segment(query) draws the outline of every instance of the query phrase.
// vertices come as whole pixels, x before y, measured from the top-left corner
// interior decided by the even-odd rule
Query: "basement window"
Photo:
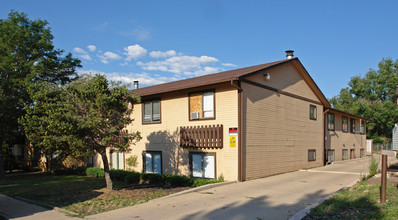
[[[312,149],[308,150],[308,161],[316,161],[316,150],[315,149]]]

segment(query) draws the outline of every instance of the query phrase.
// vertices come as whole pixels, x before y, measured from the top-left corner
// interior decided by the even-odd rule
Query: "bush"
[[[134,172],[130,172],[126,174],[125,179],[124,178],[125,183],[130,184],[139,184],[141,176],[141,174],[139,173]]]
[[[173,175],[164,175],[165,183],[167,185],[174,187],[192,186],[193,184],[193,180],[185,176]]]
[[[114,169],[110,170],[110,176],[112,180],[123,181],[124,181],[127,174],[131,172],[128,171],[120,170],[119,170]]]
[[[94,167],[89,167],[91,168],[87,168],[86,171],[86,175],[88,176],[97,177],[95,178],[100,178],[104,177],[104,170],[102,168]]]
[[[379,160],[377,160],[372,154],[371,160],[369,166],[369,173],[368,178],[370,178],[377,174],[378,172]]]
[[[159,174],[145,173],[143,175],[142,173],[142,178],[143,182],[147,182],[146,183],[159,185],[160,184],[164,184],[164,176]]]
[[[194,178],[193,183],[194,181],[193,186],[196,187],[209,184],[222,182],[224,182],[220,180],[216,180],[202,179],[195,179]]]

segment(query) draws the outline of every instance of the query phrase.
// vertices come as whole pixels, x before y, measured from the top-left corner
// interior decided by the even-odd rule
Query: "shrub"
[[[104,177],[104,170],[102,168],[94,167],[89,167],[91,168],[87,168],[86,171],[86,175],[88,176],[97,177],[95,178],[100,178]]]
[[[164,175],[165,179],[165,184],[173,187],[186,186],[192,186],[193,184],[193,180],[185,176],[175,175]]]
[[[130,184],[138,184],[140,182],[141,174],[139,173],[134,172],[130,172],[126,174],[125,179],[124,178],[125,183]]]
[[[142,178],[143,182],[147,182],[146,183],[159,185],[160,184],[164,184],[164,176],[159,174],[145,173],[143,175],[142,173]]]
[[[224,182],[220,180],[216,180],[202,179],[195,179],[194,178],[193,183],[194,181],[193,186],[196,187],[209,184],[222,182]]]
[[[378,173],[379,160],[377,160],[372,154],[371,160],[369,166],[369,173],[368,178],[370,178],[374,176],[374,175]]]
[[[139,158],[135,155],[133,155],[126,159],[126,164],[131,167],[136,167],[137,165],[137,158]]]
[[[110,176],[112,180],[124,181],[126,176],[129,172],[130,171],[119,170],[113,169],[111,170],[110,171]]]

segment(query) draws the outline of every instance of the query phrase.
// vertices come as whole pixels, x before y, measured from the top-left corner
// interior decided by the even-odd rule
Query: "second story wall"
[[[146,151],[162,152],[162,173],[189,175],[189,152],[201,152],[215,153],[216,167],[216,176],[222,175],[228,180],[236,180],[238,163],[237,158],[238,146],[231,148],[229,142],[228,127],[238,127],[238,105],[237,90],[228,83],[215,85],[163,94],[158,96],[146,97],[142,97],[142,103],[134,104],[132,116],[134,120],[128,127],[128,131],[139,131],[143,139],[135,145],[131,145],[131,152],[126,154],[126,159],[133,155],[137,156],[137,166],[132,169],[141,172],[143,171],[143,164],[142,153]],[[223,125],[223,149],[186,149],[180,147],[180,126],[204,126],[207,125]],[[190,96],[194,96],[207,91],[214,91],[214,118],[194,120],[190,116]],[[160,120],[152,123],[143,123],[143,103],[149,100],[160,100]],[[192,111],[198,111],[193,105]],[[192,98],[191,102],[195,102]],[[203,115],[203,111],[199,114]]]

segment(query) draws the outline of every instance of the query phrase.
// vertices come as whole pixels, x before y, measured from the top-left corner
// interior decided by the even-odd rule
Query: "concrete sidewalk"
[[[68,219],[77,219],[75,218],[67,217],[62,213],[58,211],[54,210],[50,210],[37,205],[32,204],[15,199],[4,195],[0,194],[0,219],[14,219],[22,219],[20,220],[27,219],[32,220],[55,219],[59,220]]]
[[[153,200],[146,203],[86,217],[86,219],[126,219],[130,218],[143,219],[260,219],[288,219],[296,213],[320,201],[329,195],[358,180],[361,174],[368,174],[369,157],[360,159],[345,161],[322,167],[308,170],[304,170],[240,183],[226,185],[199,192],[195,192],[178,196]]]

